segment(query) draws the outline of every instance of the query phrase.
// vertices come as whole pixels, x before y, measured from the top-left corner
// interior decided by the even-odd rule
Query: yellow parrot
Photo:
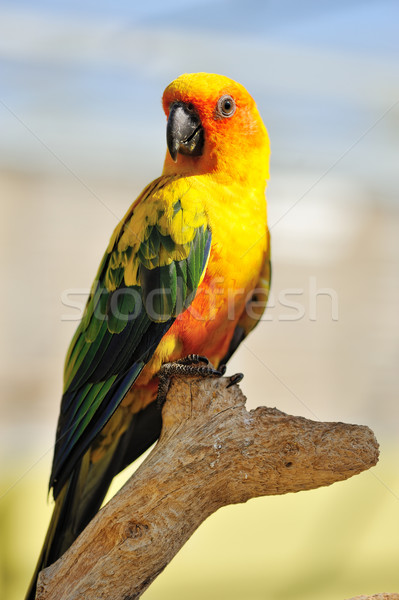
[[[38,572],[62,555],[99,509],[113,477],[147,449],[159,436],[161,428],[161,409],[156,400],[160,368],[175,361],[188,371],[222,375],[227,361],[243,339],[259,322],[266,303],[270,282],[270,246],[267,225],[265,190],[268,177],[270,149],[268,135],[254,101],[243,86],[224,76],[205,73],[183,74],[167,87],[163,95],[163,106],[167,119],[167,150],[162,175],[143,190],[114,231],[98,271],[85,311],[66,356],[63,393],[50,483],[56,503],[40,558],[26,598],[34,599]]]

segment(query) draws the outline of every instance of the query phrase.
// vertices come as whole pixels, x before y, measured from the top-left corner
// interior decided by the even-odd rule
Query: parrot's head
[[[225,178],[239,179],[248,182],[255,180],[264,182],[268,177],[268,170],[270,151],[268,135],[253,99],[243,86],[224,76],[205,73],[183,74],[171,83],[165,90],[163,97],[163,105],[167,120],[167,143],[168,149],[164,166],[164,174],[213,174]]]

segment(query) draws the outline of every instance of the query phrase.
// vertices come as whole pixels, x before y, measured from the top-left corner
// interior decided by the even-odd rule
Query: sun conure
[[[27,598],[34,598],[37,573],[62,555],[99,509],[113,477],[147,449],[158,438],[161,427],[161,409],[155,401],[158,382],[157,374],[163,364],[193,354],[205,355],[216,368],[224,365],[245,336],[255,327],[263,311],[270,284],[270,249],[267,225],[265,191],[270,153],[268,136],[254,101],[242,85],[217,74],[183,74],[168,86],[163,95],[163,107],[167,117],[167,150],[162,175],[143,190],[114,231],[98,271],[81,321],[69,348],[65,365],[64,388],[58,425],[50,484],[55,500],[54,512]]]

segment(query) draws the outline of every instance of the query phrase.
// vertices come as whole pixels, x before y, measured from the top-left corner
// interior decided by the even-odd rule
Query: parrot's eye
[[[224,95],[218,99],[216,110],[218,116],[225,117],[231,117],[234,113],[236,109],[236,105],[234,99],[228,95]]]

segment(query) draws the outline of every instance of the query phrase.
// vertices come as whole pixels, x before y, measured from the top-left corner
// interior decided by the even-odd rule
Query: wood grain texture
[[[362,595],[351,598],[350,600],[399,600],[399,594],[397,593],[380,593],[370,596]]]
[[[245,398],[237,385],[226,390],[228,379],[202,379],[188,377],[173,379],[163,411],[163,427],[160,439],[150,454],[120,491],[95,517],[67,552],[53,565],[43,571],[39,577],[36,600],[123,600],[138,598],[165,567],[203,521],[223,505],[245,502],[253,497],[288,493],[320,487],[348,478],[375,465],[378,460],[378,445],[371,430],[364,426],[317,422],[284,414],[276,409],[261,407],[249,412],[245,409]]]

